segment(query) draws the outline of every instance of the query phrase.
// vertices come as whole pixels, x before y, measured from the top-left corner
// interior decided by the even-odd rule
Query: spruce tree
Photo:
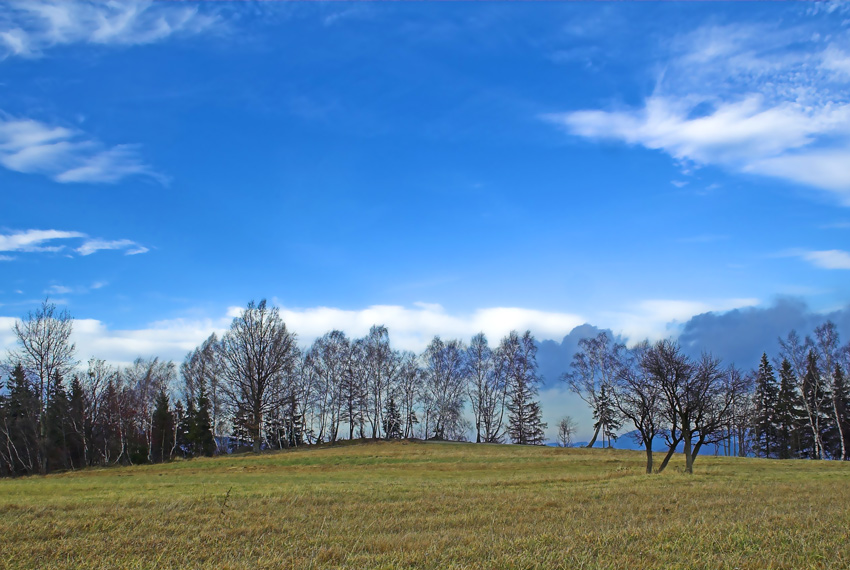
[[[606,385],[602,385],[597,405],[593,413],[593,417],[597,420],[594,424],[594,430],[602,434],[603,438],[603,447],[605,447],[605,441],[607,438],[609,448],[613,447],[611,441],[617,438],[616,433],[622,426],[617,415],[611,391]]]
[[[753,431],[753,446],[756,456],[763,457],[772,457],[780,455],[777,443],[777,409],[779,394],[774,370],[768,359],[767,354],[763,353],[755,381],[754,410],[752,427]]]
[[[197,398],[197,407],[195,411],[193,420],[190,425],[189,430],[189,438],[192,444],[195,455],[206,456],[210,456],[214,455],[216,449],[216,445],[212,430],[212,426],[210,410],[210,401],[207,394],[205,382],[202,380],[199,386]]]
[[[390,396],[385,404],[384,415],[382,422],[382,426],[386,439],[400,439],[402,436],[402,420],[400,412],[392,396]]]
[[[174,419],[169,406],[169,399],[165,390],[160,390],[155,402],[155,407],[152,419],[152,439],[151,460],[155,463],[167,461],[171,459],[171,452],[174,440]]]
[[[32,474],[39,469],[38,457],[39,453],[38,421],[40,413],[40,406],[37,392],[32,386],[22,366],[18,363],[13,369],[7,383],[8,395],[6,402],[7,439],[3,444],[10,451],[9,456],[12,474]]]

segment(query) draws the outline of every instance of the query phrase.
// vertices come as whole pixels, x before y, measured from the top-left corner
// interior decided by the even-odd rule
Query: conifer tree
[[[199,383],[197,398],[197,406],[194,412],[192,420],[189,426],[189,440],[192,446],[194,455],[201,456],[210,456],[214,455],[216,448],[215,440],[212,429],[211,412],[211,403],[207,393],[206,384],[203,380]]]
[[[152,418],[152,438],[151,460],[155,463],[167,461],[171,459],[171,451],[173,447],[174,433],[174,419],[169,406],[169,399],[165,390],[160,390],[155,402],[155,407]]]
[[[611,441],[617,438],[616,433],[622,426],[617,414],[613,397],[611,391],[606,384],[601,386],[597,406],[593,412],[593,416],[596,421],[594,424],[594,430],[601,434],[603,447],[613,448]],[[608,443],[606,447],[605,443],[606,438]]]
[[[787,459],[799,457],[801,450],[801,431],[805,426],[805,413],[802,409],[803,406],[796,388],[795,375],[793,366],[787,359],[783,359],[779,372],[780,380],[774,419],[774,431],[776,439],[775,445],[777,457],[781,459]]]
[[[757,456],[764,457],[778,456],[776,417],[779,393],[774,370],[768,359],[767,354],[763,353],[755,381],[754,412],[752,425],[753,433],[753,448]]]
[[[499,349],[506,363],[508,396],[506,406],[509,412],[508,423],[508,433],[514,443],[539,445],[544,443],[544,431],[547,426],[542,420],[542,415],[539,403],[535,398],[538,393],[539,377],[537,373],[536,353],[537,349],[530,331],[526,331],[521,338],[516,331],[512,331],[509,336],[503,339]]]
[[[383,423],[382,427],[384,431],[386,439],[401,439],[402,435],[402,420],[400,412],[395,402],[394,398],[391,395],[386,401],[383,419]]]

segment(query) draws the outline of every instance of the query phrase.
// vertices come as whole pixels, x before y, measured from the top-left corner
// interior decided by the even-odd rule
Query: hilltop
[[[0,481],[0,547],[6,567],[85,568],[616,568],[821,568],[850,566],[846,547],[850,522],[850,467],[847,463],[702,457],[693,476],[682,474],[679,457],[663,475],[644,475],[642,451],[409,442],[342,445],[119,468],[99,469]]]

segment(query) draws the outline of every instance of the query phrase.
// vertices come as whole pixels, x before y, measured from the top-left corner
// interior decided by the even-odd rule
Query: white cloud
[[[4,255],[0,255],[0,261],[13,261],[15,258],[16,257]]]
[[[800,253],[801,257],[815,266],[824,269],[850,269],[850,252],[839,250],[823,250],[821,251],[809,251]]]
[[[484,332],[493,344],[512,330],[530,330],[540,338],[561,338],[576,326],[586,322],[581,317],[573,314],[504,307],[479,309],[470,314],[454,315],[447,313],[439,304],[416,303],[413,308],[391,305],[377,305],[359,310],[349,310],[325,307],[299,309],[281,308],[281,316],[290,328],[306,339],[313,339],[336,327],[353,336],[364,336],[373,324],[383,324],[390,330],[393,341],[400,348],[418,351],[423,349],[435,335],[450,338],[468,339],[479,332]],[[230,308],[229,315],[237,316],[241,308]]]
[[[99,1],[83,0],[72,2],[60,0],[28,0],[17,2],[10,2],[4,5],[4,13],[0,17],[0,59],[11,56],[36,57],[53,47],[76,43],[129,46],[155,43],[174,36],[190,36],[221,27],[221,23],[217,17],[201,12],[198,5],[181,5],[137,0],[119,1]]]
[[[147,248],[131,240],[126,239],[109,241],[98,239],[92,239],[84,242],[80,247],[75,250],[81,255],[86,256],[101,250],[125,250],[125,255],[134,255],[149,252]]]
[[[703,301],[685,300],[654,299],[641,301],[621,312],[611,312],[601,315],[599,326],[611,328],[614,333],[619,334],[634,342],[644,339],[655,340],[678,335],[678,326],[697,315],[709,312],[723,312],[738,308],[756,306],[760,300],[753,298],[733,298]]]
[[[0,165],[17,172],[43,174],[58,182],[99,183],[115,183],[129,176],[137,175],[148,176],[162,183],[166,182],[166,178],[157,173],[141,159],[134,145],[119,145],[108,148],[98,141],[75,129],[49,125],[29,118],[13,118],[0,113]]]
[[[706,26],[671,39],[654,91],[639,108],[577,110],[543,117],[565,128],[569,133],[589,139],[610,139],[665,152],[682,165],[686,175],[692,166],[715,165],[733,171],[783,179],[831,192],[846,206],[850,202],[850,116],[850,56],[838,45],[850,39],[846,31],[831,35],[828,44],[808,27],[731,26]]]
[[[37,252],[56,251],[64,247],[54,245],[48,246],[43,244],[56,240],[60,240],[86,237],[84,233],[71,231],[49,230],[35,230],[33,229],[4,235],[0,234],[0,251],[9,252]]]
[[[343,330],[351,338],[364,336],[372,325],[383,324],[388,328],[393,348],[421,352],[436,334],[445,339],[456,338],[466,341],[479,332],[484,332],[492,345],[496,345],[502,337],[512,330],[530,330],[540,340],[549,339],[560,340],[574,328],[588,321],[574,314],[505,307],[485,308],[462,314],[449,314],[440,305],[420,304],[412,308],[392,305],[378,305],[356,310],[322,307],[296,309],[280,308],[281,316],[290,331],[297,333],[300,346],[306,348],[318,337],[333,329]],[[240,314],[242,307],[231,307],[220,318],[175,319],[159,321],[136,329],[113,329],[100,320],[79,318],[74,321],[73,339],[77,346],[80,361],[95,356],[116,363],[128,363],[139,356],[154,356],[179,361],[214,332],[220,336],[230,325],[232,319]],[[679,325],[698,314],[713,311],[721,312],[757,304],[757,299],[722,299],[713,301],[649,300],[638,303],[624,312],[601,314],[591,321],[596,325],[626,336],[633,341],[645,338],[656,339],[677,335]],[[0,352],[13,347],[15,340],[10,330],[16,318],[0,317]]]
[[[74,250],[81,255],[86,256],[101,250],[125,250],[125,255],[133,255],[149,252],[148,248],[134,241],[126,239],[116,240],[105,240],[97,238],[90,238],[86,233],[71,231],[49,230],[38,230],[33,229],[5,234],[0,234],[0,252],[57,252],[66,249],[66,243],[56,243],[65,240],[85,240]],[[9,261],[14,259],[5,255],[5,260]]]

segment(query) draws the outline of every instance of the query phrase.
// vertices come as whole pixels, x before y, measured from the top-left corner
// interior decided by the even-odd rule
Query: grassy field
[[[328,447],[271,454],[185,461],[165,465],[104,469],[14,480],[0,480],[0,567],[19,568],[541,568],[850,568],[850,463],[699,457],[693,477],[679,473],[681,456],[661,475],[644,475],[642,452],[437,443],[397,442]]]

